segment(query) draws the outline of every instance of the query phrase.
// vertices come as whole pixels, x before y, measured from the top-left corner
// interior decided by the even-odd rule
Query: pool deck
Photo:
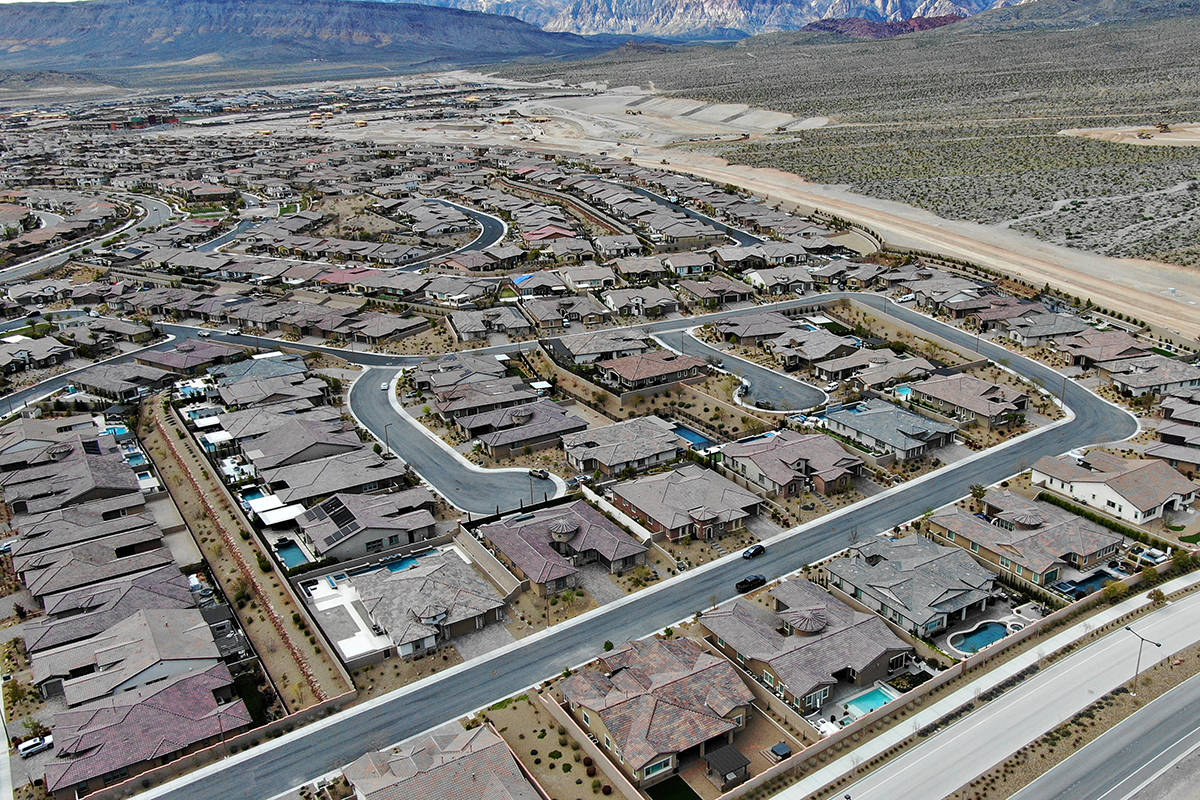
[[[950,627],[934,638],[934,645],[953,657],[964,658],[974,654],[959,650],[950,644],[950,639],[960,634],[969,632],[986,622],[992,621],[1009,625],[1013,623],[1028,624],[1041,616],[1034,610],[1037,604],[1030,603],[1013,607],[1008,601],[993,601],[986,611],[969,616],[966,620]]]

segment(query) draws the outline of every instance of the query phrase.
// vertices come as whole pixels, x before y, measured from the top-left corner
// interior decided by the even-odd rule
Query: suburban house
[[[886,679],[907,668],[914,648],[898,637],[881,617],[857,610],[807,580],[793,578],[769,590],[770,609],[741,597],[701,616],[700,624],[709,634],[705,637],[739,666],[791,706],[804,713],[818,712],[839,688],[865,687]]]
[[[517,309],[510,306],[499,306],[482,310],[463,310],[450,313],[449,324],[458,341],[484,340],[494,333],[509,336],[526,336],[532,332],[532,325]]]
[[[1116,555],[1122,543],[1122,537],[1096,524],[1044,502],[1036,502],[1007,491],[991,491],[985,498],[985,514],[982,518],[956,506],[934,514],[928,520],[929,530],[955,545],[968,550],[978,558],[996,566],[1002,571],[1039,585],[1050,585],[1062,578],[1066,567],[1083,571],[1099,566]]]
[[[541,399],[534,402],[458,417],[453,422],[471,439],[476,439],[491,457],[502,458],[520,452],[558,446],[562,436],[587,429],[587,422],[551,400]]]
[[[933,377],[910,385],[912,401],[943,415],[960,420],[965,424],[976,423],[988,428],[1011,424],[1028,408],[1029,397],[1025,393],[985,381],[969,375],[958,374],[954,375]]]
[[[745,728],[754,696],[731,664],[688,638],[652,639],[630,641],[601,656],[596,669],[582,669],[562,682],[562,692],[576,720],[642,788],[665,779],[678,772],[682,761],[697,755],[703,759],[707,750],[733,743],[736,732]]]
[[[669,350],[657,350],[596,362],[597,378],[598,382],[611,388],[616,392],[622,393],[669,385],[704,374],[709,366],[705,360],[696,356],[682,355]]]
[[[401,658],[419,657],[435,651],[447,641],[505,620],[505,602],[496,589],[453,551],[434,551],[421,555],[416,564],[400,569],[381,568],[362,573],[349,578],[376,634],[388,638]]]
[[[829,496],[852,488],[855,478],[862,474],[864,463],[862,459],[846,451],[833,438],[823,434],[804,434],[789,430],[781,430],[769,436],[726,445],[721,451],[722,462],[726,468],[760,487],[770,496],[793,497],[811,489]]]
[[[505,377],[496,379],[463,383],[440,390],[435,390],[436,398],[434,407],[443,419],[449,421],[461,417],[470,416],[531,402],[537,399],[537,392],[518,377]]]
[[[142,609],[90,638],[77,641],[58,649],[43,651],[32,659],[33,681],[45,698],[62,697],[67,706],[75,706],[101,698],[126,692],[166,678],[207,669],[222,662],[209,625],[198,608],[176,608],[172,609]]]
[[[612,313],[589,293],[583,295],[544,299],[524,300],[522,305],[526,314],[540,333],[560,332],[574,324],[587,326],[608,322]]]
[[[679,311],[679,300],[668,290],[654,285],[634,288],[611,289],[603,294],[604,304],[619,316],[630,316],[660,317]]]
[[[582,499],[568,504],[510,516],[478,528],[474,533],[485,538],[499,559],[521,579],[528,580],[532,591],[543,597],[577,587],[580,579],[580,566],[597,563],[611,574],[621,574],[645,563],[647,548]]]
[[[1146,356],[1095,363],[1098,374],[1109,381],[1125,396],[1140,397],[1148,394],[1163,395],[1173,391],[1200,386],[1200,366],[1159,354],[1155,353]]]
[[[1008,320],[1008,337],[1024,347],[1033,347],[1062,338],[1076,336],[1090,329],[1088,325],[1075,317],[1064,314],[1048,313],[1035,313]]]
[[[323,558],[343,560],[379,553],[389,549],[425,540],[436,535],[436,523],[432,512],[436,501],[426,488],[415,488],[387,494],[335,494],[315,505],[296,518],[302,536],[313,552]]]
[[[140,773],[236,735],[252,726],[251,716],[243,701],[238,698],[228,667],[222,663],[176,675],[54,714],[51,727],[54,745],[53,757],[45,766],[45,791],[55,800],[72,800],[128,779]]]
[[[1152,459],[1126,459],[1103,450],[1093,450],[1083,457],[1063,456],[1057,458],[1043,457],[1034,463],[1031,479],[1034,485],[1042,486],[1106,513],[1136,524],[1141,524],[1164,517],[1167,512],[1181,511],[1192,505],[1196,498],[1197,486],[1162,460]]]
[[[957,428],[950,424],[937,422],[882,400],[870,399],[825,415],[827,429],[851,440],[869,450],[894,455],[897,460],[906,460],[923,456],[929,451],[953,442]]]
[[[714,307],[734,304],[750,300],[754,295],[753,287],[743,282],[734,280],[722,274],[716,274],[705,280],[684,279],[679,282],[681,295],[691,298],[695,302]]]
[[[1090,330],[1062,340],[1058,343],[1059,349],[1067,355],[1073,365],[1090,367],[1097,363],[1137,358],[1150,355],[1152,351],[1135,337],[1122,329],[1103,331]]]
[[[978,563],[965,551],[957,547],[942,546],[923,536],[912,535],[894,540],[875,539],[853,546],[844,554],[823,565],[832,586],[846,593],[903,629],[923,638],[929,638],[976,612],[983,612],[996,591],[997,579],[995,574]]]
[[[542,800],[542,795],[529,782],[504,740],[488,725],[465,729],[456,720],[389,750],[368,752],[344,768],[342,773],[354,790],[356,800],[439,800]]]
[[[349,453],[327,457],[301,463],[263,470],[260,475],[284,505],[299,503],[308,506],[337,493],[368,493],[406,484],[408,480],[406,463],[399,459],[384,459],[364,447]]]
[[[857,350],[858,346],[853,338],[835,334],[824,328],[819,327],[807,328],[796,326],[778,336],[762,342],[761,346],[773,355],[782,367],[788,370],[820,361],[849,355]]]
[[[664,535],[672,541],[686,537],[712,539],[744,530],[749,519],[757,515],[763,502],[762,498],[714,472],[694,464],[688,464],[672,471],[636,478],[609,488],[610,498],[614,505],[656,535]]]
[[[572,335],[550,340],[545,343],[551,356],[563,364],[579,366],[649,351],[655,346],[647,335],[636,330],[614,329]]]
[[[563,436],[562,443],[568,464],[581,473],[599,472],[605,475],[618,475],[628,472],[638,472],[675,461],[684,453],[686,442],[676,432],[673,424],[658,416],[634,417],[626,421]]]

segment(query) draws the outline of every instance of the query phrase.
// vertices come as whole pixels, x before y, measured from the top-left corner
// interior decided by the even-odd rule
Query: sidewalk
[[[806,776],[777,795],[780,800],[803,800],[864,763],[878,756],[906,739],[918,730],[934,722],[1039,661],[1057,650],[1086,636],[1094,630],[1147,604],[1144,593],[1140,593],[1116,605],[1108,607],[1052,636],[1037,646],[1018,655],[908,718],[904,723],[892,727],[824,767]],[[1157,586],[1167,595],[1200,582],[1200,572],[1194,572],[1166,582]],[[1148,657],[1143,666],[1148,667],[1159,659]]]

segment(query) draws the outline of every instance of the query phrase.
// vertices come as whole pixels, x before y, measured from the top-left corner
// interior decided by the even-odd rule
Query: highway
[[[927,739],[844,790],[854,800],[893,800],[897,798],[937,798],[945,796],[1002,761],[1028,743],[1071,718],[1074,714],[1132,678],[1138,659],[1139,639],[1119,628],[1047,668],[954,725]],[[1200,684],[1168,701],[1178,719],[1161,728],[1152,727],[1153,720],[1170,716],[1162,707],[1089,753],[1086,747],[1071,758],[1082,760],[1055,775],[1056,770],[1015,796],[1024,800],[1067,798],[1071,800],[1120,800],[1127,795],[1119,787],[1122,774],[1145,777],[1154,772],[1140,756],[1152,757],[1163,748],[1175,755],[1177,740],[1196,742],[1196,716],[1181,713],[1180,703],[1191,697],[1200,708]],[[1143,670],[1194,643],[1200,636],[1194,622],[1200,611],[1200,595],[1191,594],[1132,623],[1138,633],[1162,644],[1161,648],[1146,647],[1141,662]],[[1084,776],[1085,767],[1094,767],[1097,771]],[[1107,752],[1107,763],[1098,759]],[[1134,787],[1138,780],[1128,777]]]
[[[1076,752],[1012,796],[1009,800],[1044,800],[1048,798],[1070,798],[1074,800],[1129,800],[1135,796],[1141,798],[1160,797],[1176,788],[1175,784],[1183,783],[1181,797],[1196,797],[1194,764],[1186,762],[1200,747],[1200,676],[1195,676],[1154,700]]]
[[[649,634],[734,595],[733,584],[747,569],[738,554],[693,570],[556,627],[538,637],[527,638],[449,671],[333,716],[314,727],[307,727],[150,792],[150,796],[193,800],[257,800],[313,778],[360,756],[366,749],[384,746],[466,713],[593,657],[604,640],[620,641]],[[755,561],[754,570],[774,579],[848,546],[853,535],[861,538],[903,523],[965,495],[972,484],[990,484],[1028,468],[1039,456],[1057,454],[1090,444],[1132,437],[1138,428],[1134,417],[1068,381],[1065,398],[1075,417],[1011,442],[1008,446],[978,454],[784,534],[768,542],[767,552]],[[855,295],[859,300],[964,346],[974,346],[974,337],[874,295]],[[978,344],[982,353],[994,359],[1005,359],[1013,369],[1050,387],[1062,384],[1061,376],[1044,366],[985,341]],[[656,332],[680,326],[677,320],[641,326]],[[806,304],[841,295],[828,295],[792,302]]]

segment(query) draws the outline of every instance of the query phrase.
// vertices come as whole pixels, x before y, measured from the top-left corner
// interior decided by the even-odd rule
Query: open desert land
[[[1063,135],[1080,137],[1115,143],[1145,146],[1161,146],[1194,147],[1200,146],[1200,123],[1169,124],[1169,129],[1165,131],[1160,130],[1155,126],[1133,126],[1066,129],[1062,131]]]

